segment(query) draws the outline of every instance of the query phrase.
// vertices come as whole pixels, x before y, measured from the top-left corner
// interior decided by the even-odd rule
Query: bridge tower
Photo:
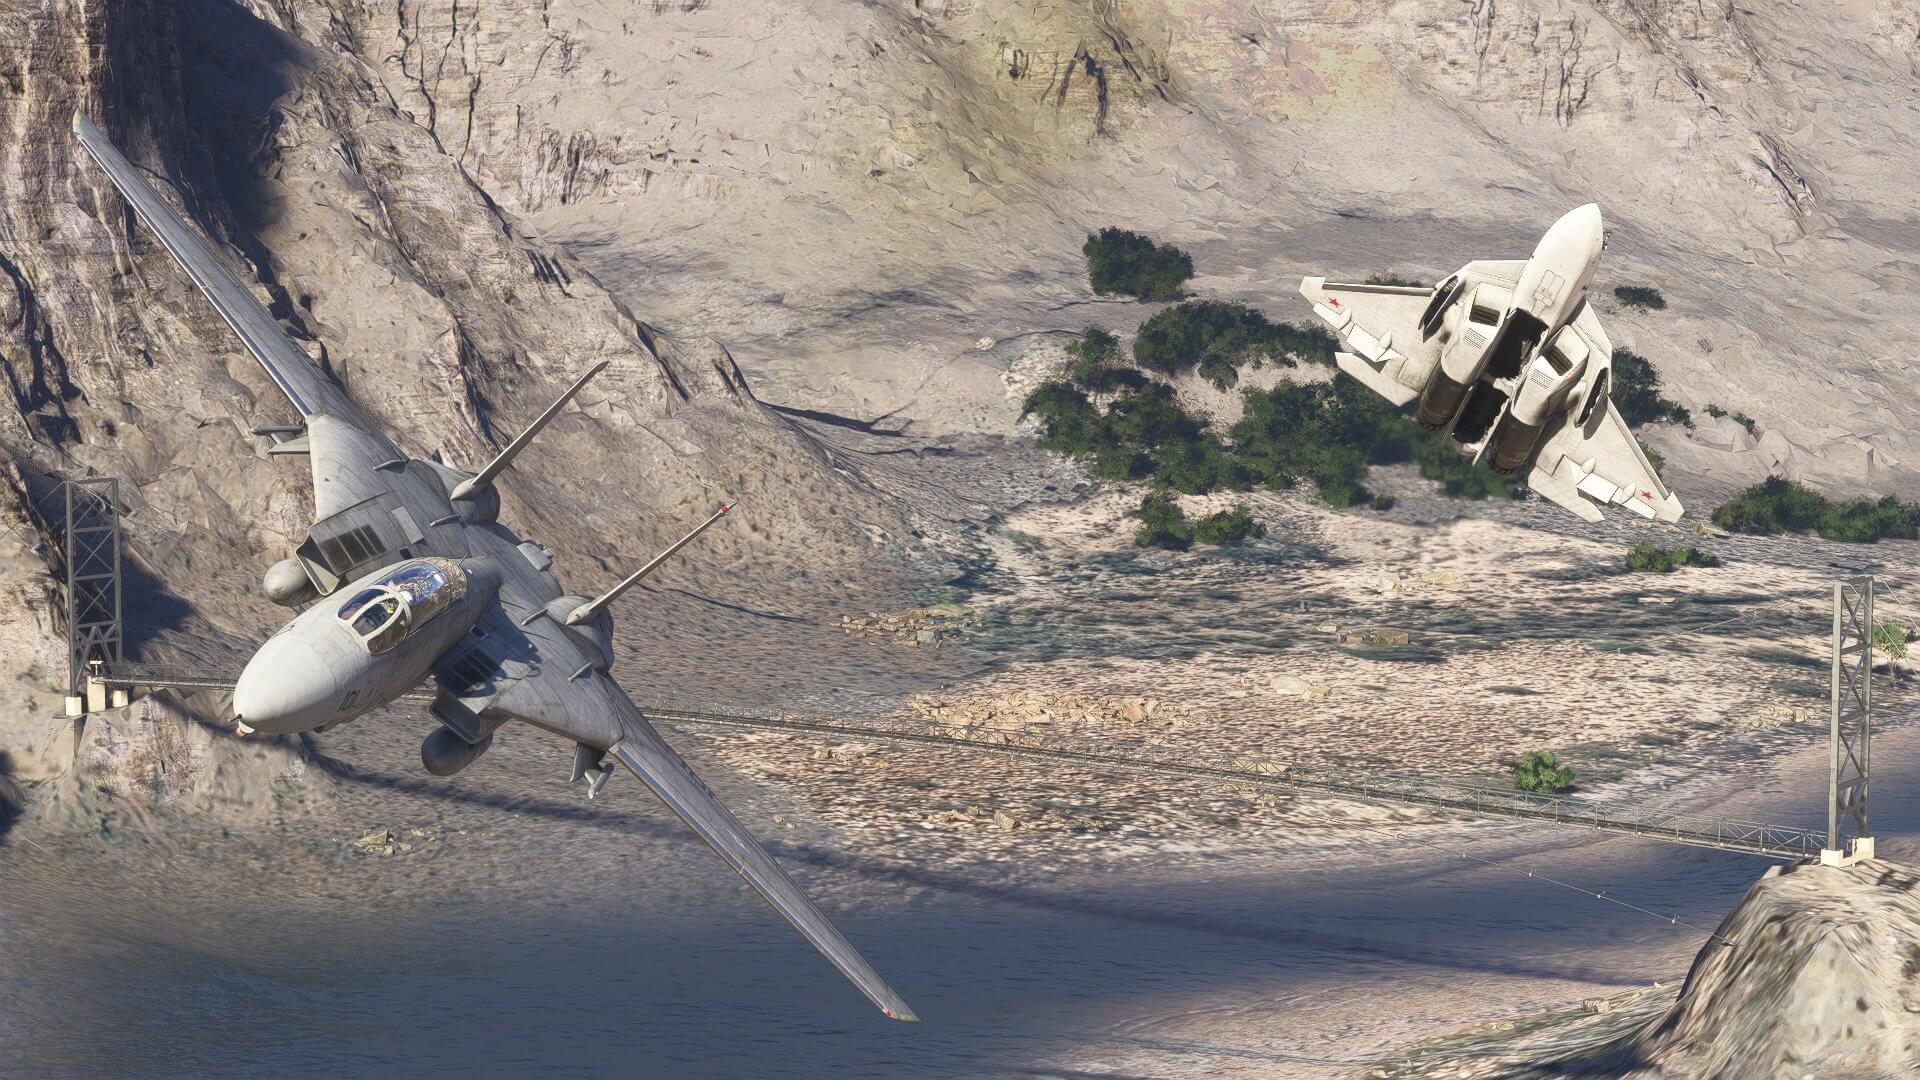
[[[62,609],[68,641],[69,680],[66,712],[73,716],[106,709],[110,702],[104,669],[122,663],[123,633],[121,534],[117,479],[110,476],[64,481],[59,554],[64,595]],[[125,705],[125,690],[111,694],[112,705]]]
[[[1830,688],[1830,759],[1827,843],[1821,854],[1822,864],[1845,865],[1875,857],[1875,844],[1869,825],[1870,730],[1874,580],[1869,576],[1838,582],[1834,586]]]

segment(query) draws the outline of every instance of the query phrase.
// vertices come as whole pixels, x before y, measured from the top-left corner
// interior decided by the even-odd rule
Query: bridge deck
[[[683,709],[642,703],[642,710],[652,717],[677,723],[817,735],[1010,755],[1095,769],[1194,779],[1259,790],[1314,791],[1374,802],[1449,810],[1468,815],[1530,820],[1680,844],[1796,861],[1818,857],[1827,840],[1823,832],[1722,818],[1654,812],[1633,812],[1568,798],[1431,779],[1372,775],[1357,779],[1347,773],[1263,762],[1250,757],[1208,763],[1176,748],[1130,743],[1125,754],[1096,751],[1065,737],[885,720],[848,723],[819,718],[774,717]],[[234,676],[120,664],[105,672],[109,684],[201,690],[233,689]],[[407,698],[428,702],[433,694],[420,689]]]

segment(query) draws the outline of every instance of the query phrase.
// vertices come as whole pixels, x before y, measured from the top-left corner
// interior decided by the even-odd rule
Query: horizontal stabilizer
[[[1387,375],[1381,367],[1377,367],[1356,354],[1348,352],[1338,352],[1335,358],[1339,368],[1396,406],[1406,405],[1419,396],[1419,391],[1404,385]]]

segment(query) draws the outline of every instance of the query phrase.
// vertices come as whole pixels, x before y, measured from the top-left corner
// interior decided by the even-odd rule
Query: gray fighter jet
[[[1398,406],[1418,400],[1418,420],[1428,431],[1447,431],[1477,462],[1490,456],[1493,469],[1508,474],[1530,464],[1525,480],[1538,493],[1590,522],[1603,520],[1598,505],[1618,505],[1647,518],[1674,522],[1683,514],[1680,502],[1663,484],[1609,397],[1613,348],[1586,296],[1605,237],[1599,207],[1590,203],[1567,213],[1549,228],[1526,261],[1473,261],[1431,289],[1333,283],[1317,277],[1304,278],[1300,290],[1346,347],[1335,355],[1339,368]]]
[[[486,751],[497,728],[516,719],[572,740],[577,748],[571,777],[596,795],[612,770],[607,756],[629,769],[890,1018],[916,1020],[906,1003],[858,953],[663,739],[608,672],[613,662],[610,604],[727,511],[726,507],[597,599],[566,594],[551,571],[551,552],[500,527],[495,479],[605,362],[590,370],[485,467],[470,475],[402,452],[291,339],[242,282],[158,195],[87,117],[74,115],[73,133],[136,212],[198,286],[299,413],[299,424],[256,428],[274,441],[269,453],[308,456],[316,495],[315,521],[295,555],[266,571],[264,590],[278,604],[305,608],[257,650],[240,677],[232,700],[239,731],[290,734],[347,722],[431,680],[438,692],[430,711],[439,724],[421,746],[424,767],[438,775],[452,775]]]

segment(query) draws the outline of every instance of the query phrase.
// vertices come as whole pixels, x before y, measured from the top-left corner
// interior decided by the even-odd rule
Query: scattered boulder
[[[1308,700],[1324,700],[1330,696],[1331,688],[1324,685],[1317,685],[1302,677],[1288,673],[1277,673],[1268,679],[1268,689],[1276,695]]]
[[[865,616],[842,616],[839,624],[843,632],[864,637],[886,637],[895,639],[901,646],[912,648],[936,645],[945,638],[959,634],[978,624],[977,617],[962,606],[953,604],[942,604],[931,607],[888,613],[872,613]]]
[[[921,717],[939,724],[962,727],[984,727],[995,731],[1016,732],[1037,727],[1064,733],[1098,733],[1116,731],[1144,724],[1155,726],[1177,726],[1178,720],[1165,714],[1159,699],[1131,695],[1051,694],[1022,690],[1007,693],[954,696],[917,695],[909,698],[908,707]]]
[[[1407,631],[1390,628],[1377,628],[1342,632],[1339,636],[1341,644],[1383,646],[1403,646],[1410,643],[1410,636]]]
[[[1031,830],[1065,832],[1105,832],[1114,828],[1110,823],[1090,816],[1049,808],[1039,813],[1022,815],[1004,808],[987,809],[976,805],[969,805],[962,809],[942,811],[929,816],[921,823],[926,829],[946,828],[1002,831]]]

